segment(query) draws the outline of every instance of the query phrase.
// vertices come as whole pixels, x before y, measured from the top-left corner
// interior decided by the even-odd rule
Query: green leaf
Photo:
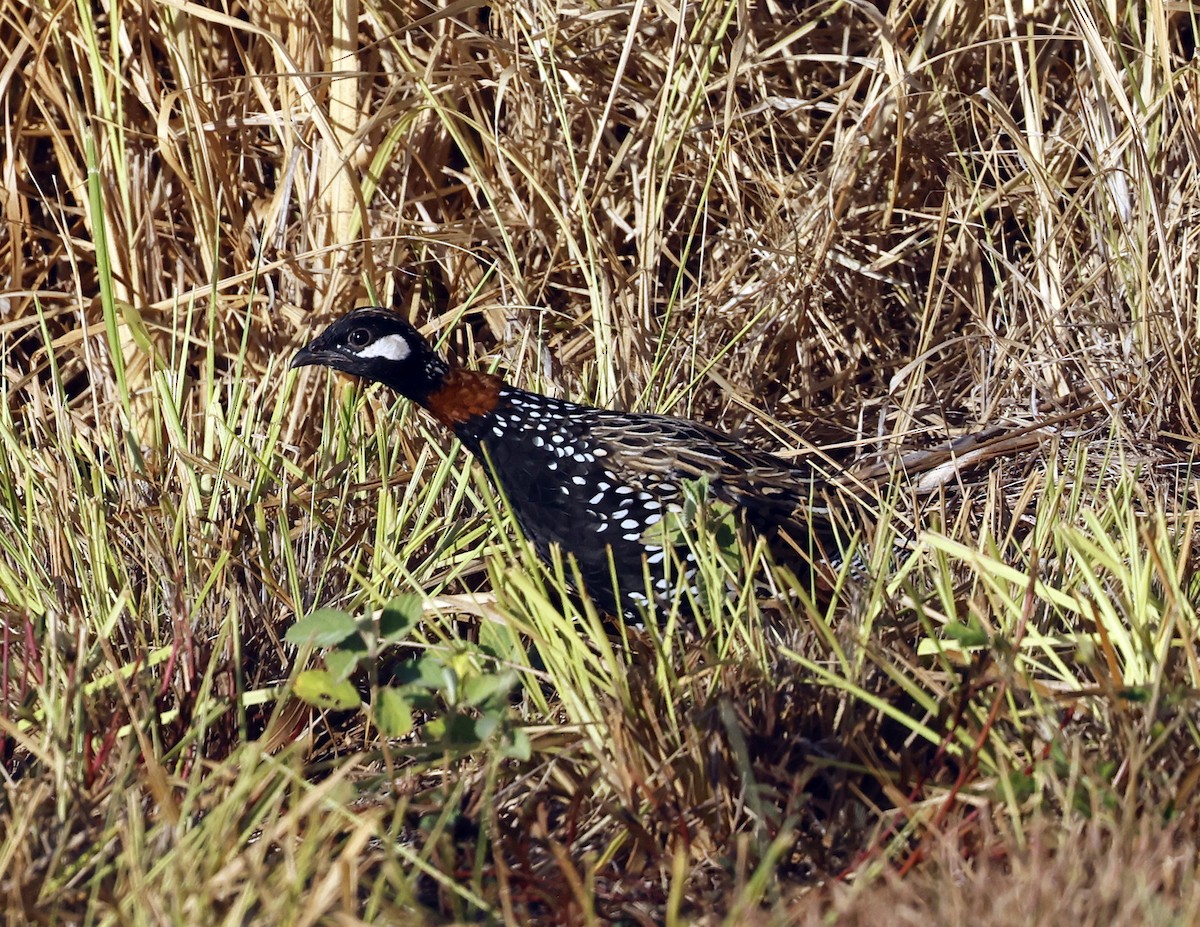
[[[413,730],[413,717],[410,704],[401,691],[394,688],[388,687],[380,689],[375,714],[375,721],[380,730],[388,737],[402,737]]]
[[[339,681],[348,679],[364,654],[356,649],[341,647],[330,651],[325,656],[325,666],[332,676]]]
[[[345,710],[357,708],[361,703],[357,690],[350,682],[336,679],[332,674],[324,670],[305,670],[297,676],[294,687],[295,694],[305,702],[318,708],[330,710]]]
[[[423,615],[423,599],[416,595],[403,595],[394,598],[385,605],[380,616],[380,635],[383,640],[392,643],[398,643],[407,637],[416,627]]]
[[[433,693],[415,686],[409,686],[401,689],[414,710],[420,710],[432,713],[441,708],[441,704]]]
[[[475,720],[473,731],[475,738],[481,743],[487,740],[501,725],[502,718],[496,714],[489,713],[482,716]]]
[[[356,631],[355,619],[347,612],[332,608],[320,608],[296,622],[285,634],[285,638],[288,642],[298,646],[309,644],[318,647],[330,647],[340,643]]]
[[[532,754],[532,747],[530,739],[523,729],[517,728],[510,731],[510,741],[502,746],[500,755],[522,761],[528,761]]]
[[[457,747],[470,747],[477,746],[479,741],[476,735],[474,719],[458,713],[450,713],[428,722],[423,728],[426,738],[431,741],[440,741],[444,744]]]
[[[702,510],[709,498],[709,485],[707,476],[703,476],[694,480],[683,479],[681,487],[684,498],[683,514],[688,525],[694,525],[698,515]]]
[[[457,675],[440,657],[431,654],[423,657],[418,661],[419,679],[420,684],[432,690],[449,690],[456,689]]]
[[[507,695],[517,683],[518,677],[515,671],[510,670],[500,673],[481,675],[468,679],[463,687],[464,704],[482,707],[489,704],[504,707]]]
[[[979,627],[966,625],[956,621],[951,621],[944,626],[943,631],[946,636],[957,642],[960,646],[967,647],[983,646],[989,643],[988,634]]]
[[[429,741],[441,741],[445,739],[448,727],[447,717],[443,716],[431,720],[424,725],[422,729],[425,738]]]
[[[420,665],[420,660],[415,658],[397,661],[388,665],[387,670],[390,675],[386,681],[399,686],[420,685],[424,683]]]
[[[446,738],[449,743],[456,746],[475,746],[480,742],[476,732],[475,719],[456,713],[447,718],[448,722],[446,733]]]

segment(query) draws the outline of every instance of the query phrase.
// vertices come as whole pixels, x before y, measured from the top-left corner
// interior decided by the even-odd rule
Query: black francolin
[[[811,473],[702,424],[665,416],[611,411],[550,398],[510,386],[497,375],[449,366],[409,322],[386,310],[370,307],[356,310],[335,322],[295,355],[290,366],[322,365],[381,383],[420,405],[455,434],[480,462],[508,502],[522,530],[545,560],[554,544],[575,558],[587,594],[603,608],[633,615],[653,597],[662,605],[691,581],[696,569],[689,546],[659,523],[685,506],[685,486],[705,486],[711,499],[731,508],[743,526],[764,536],[777,562],[789,564],[799,576],[812,578],[841,561],[820,481]]]

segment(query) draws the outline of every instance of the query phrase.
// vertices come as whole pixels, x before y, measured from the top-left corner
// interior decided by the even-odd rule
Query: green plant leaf
[[[388,737],[401,737],[412,731],[414,725],[411,706],[408,700],[400,690],[388,686],[379,691],[375,715],[375,721],[381,731]]]
[[[383,640],[392,643],[398,643],[407,637],[416,627],[423,616],[423,599],[419,596],[410,594],[395,597],[385,605],[379,618],[380,635]]]
[[[357,627],[354,618],[347,612],[332,608],[320,608],[299,620],[289,628],[285,634],[285,638],[288,642],[298,646],[309,644],[318,647],[328,647],[337,645],[356,632]]]
[[[475,719],[459,713],[455,713],[447,718],[448,722],[446,732],[447,739],[453,745],[463,747],[477,746],[480,742],[476,729],[476,723]]]
[[[420,684],[432,690],[455,690],[457,686],[457,676],[441,657],[430,654],[419,659],[417,663]]]
[[[325,656],[325,665],[330,674],[339,681],[348,679],[364,654],[355,648],[339,647],[328,652]]]
[[[983,646],[989,644],[989,638],[986,632],[980,627],[967,625],[956,621],[951,621],[944,626],[943,631],[946,636],[957,642],[960,646],[967,647]]]
[[[389,663],[387,667],[386,681],[397,686],[421,686],[424,682],[420,666],[420,660],[416,658],[399,660],[394,663]]]
[[[463,687],[463,698],[466,705],[484,707],[491,705],[504,708],[507,695],[519,681],[515,671],[509,670],[501,673],[478,675],[467,680]]]
[[[501,725],[502,719],[499,715],[492,713],[488,713],[475,720],[474,725],[474,737],[481,743],[487,740]]]
[[[523,761],[530,760],[532,753],[532,747],[530,739],[523,729],[515,728],[509,732],[510,740],[501,747],[501,755],[507,757]]]
[[[444,716],[432,719],[424,725],[422,729],[422,733],[425,739],[431,742],[444,740],[446,736],[448,727],[447,720]]]
[[[332,674],[324,670],[305,670],[297,676],[294,687],[295,694],[305,702],[318,708],[330,710],[345,710],[357,708],[361,703],[358,692],[350,682],[336,679]]]
[[[480,743],[476,733],[476,719],[457,713],[449,713],[433,720],[426,724],[423,729],[427,739],[431,741],[440,741],[447,745],[457,747],[475,747]]]

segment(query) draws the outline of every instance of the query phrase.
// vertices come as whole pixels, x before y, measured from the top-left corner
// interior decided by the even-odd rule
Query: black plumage
[[[292,367],[319,364],[382,383],[424,407],[480,460],[508,502],[520,526],[544,559],[554,544],[575,558],[586,590],[602,607],[629,613],[648,604],[647,592],[662,603],[694,578],[694,555],[671,531],[672,514],[686,509],[688,486],[729,507],[744,527],[765,536],[776,559],[818,582],[841,560],[834,527],[825,499],[825,485],[811,473],[705,425],[666,416],[612,411],[550,398],[512,387],[495,375],[448,366],[413,327],[397,315],[381,309],[365,307],[335,322],[295,356]]]

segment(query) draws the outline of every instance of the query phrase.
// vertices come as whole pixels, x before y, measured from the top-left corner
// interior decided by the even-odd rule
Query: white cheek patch
[[[404,361],[411,354],[411,348],[407,340],[401,335],[394,334],[383,337],[367,346],[356,354],[361,358],[380,358],[395,362]]]

